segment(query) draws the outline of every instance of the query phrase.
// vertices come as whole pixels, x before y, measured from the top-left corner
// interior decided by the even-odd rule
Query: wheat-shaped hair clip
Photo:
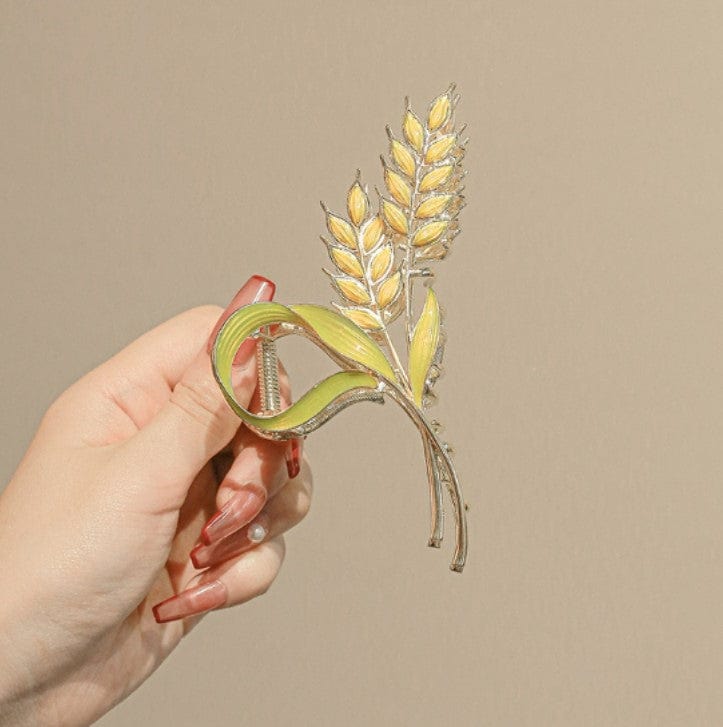
[[[325,271],[341,299],[332,309],[312,304],[284,305],[273,302],[253,303],[233,313],[218,332],[211,352],[214,374],[229,404],[248,427],[262,437],[281,440],[307,435],[350,404],[362,401],[383,403],[386,396],[397,402],[417,426],[422,438],[431,502],[430,546],[440,547],[443,536],[443,492],[448,491],[456,521],[456,545],[450,568],[461,573],[467,554],[466,508],[448,444],[440,438],[440,425],[427,417],[426,410],[435,400],[434,386],[440,375],[445,338],[439,303],[431,284],[435,276],[429,265],[446,257],[459,230],[458,215],[464,206],[462,161],[467,143],[455,125],[455,110],[459,100],[453,85],[431,102],[424,120],[416,115],[406,100],[401,135],[396,137],[388,127],[389,159],[382,158],[385,194],[378,193],[373,207],[359,172],[347,195],[345,216],[331,211],[322,203],[329,237],[322,237],[334,269]],[[289,408],[280,410],[276,340],[290,334],[302,335],[324,350],[343,369],[314,386]],[[262,412],[252,414],[237,401],[230,378],[235,352],[248,337],[256,337]],[[390,333],[390,325],[403,319],[406,367]],[[416,280],[420,280],[426,290],[420,314],[415,314],[414,297]]]

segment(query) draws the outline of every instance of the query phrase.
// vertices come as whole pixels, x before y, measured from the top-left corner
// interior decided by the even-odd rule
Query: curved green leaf
[[[439,344],[440,328],[440,313],[436,293],[429,287],[423,309],[415,328],[410,346],[409,361],[409,378],[415,403],[421,408],[425,382],[430,367]]]
[[[346,358],[360,364],[366,368],[392,381],[396,381],[396,376],[389,362],[381,349],[370,336],[359,327],[343,315],[322,306],[306,304],[288,306],[310,326],[321,340]]]
[[[366,334],[341,316],[328,310],[338,321],[319,314],[316,306],[298,306],[299,312],[277,303],[257,303],[243,307],[231,315],[218,332],[211,355],[214,374],[229,405],[245,423],[261,432],[282,435],[291,431],[296,434],[302,429],[306,432],[316,428],[340,409],[358,400],[382,401],[382,395],[377,391],[378,379],[373,373],[387,376],[387,368],[393,377],[393,373],[381,350]],[[303,327],[321,341],[321,348],[328,348],[374,373],[363,371],[345,371],[332,375],[315,386],[290,407],[276,415],[262,416],[253,414],[240,405],[234,394],[231,376],[234,358],[238,349],[247,337],[262,327],[278,323],[290,323]]]

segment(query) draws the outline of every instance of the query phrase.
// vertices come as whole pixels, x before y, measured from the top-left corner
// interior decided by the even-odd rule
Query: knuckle
[[[198,320],[200,324],[207,324],[214,325],[223,312],[223,308],[220,306],[212,304],[204,304],[187,310],[184,315],[185,315],[194,320]]]
[[[257,596],[265,595],[269,590],[275,581],[285,557],[286,549],[285,540],[281,534],[269,542],[272,557],[264,578],[258,583]]]
[[[175,385],[170,397],[170,402],[182,410],[185,414],[205,427],[225,431],[227,427],[227,405],[219,391],[215,382],[211,380],[196,380],[190,381],[182,380]]]
[[[310,492],[302,489],[297,500],[297,512],[299,516],[299,520],[303,519],[309,512],[311,504],[311,499]]]
[[[197,336],[199,343],[207,337],[222,314],[223,310],[220,306],[208,304],[188,309],[178,315],[175,320],[195,339]]]
[[[302,458],[301,469],[301,473],[298,478],[299,484],[299,490],[306,499],[309,504],[314,488],[313,474],[305,453]]]

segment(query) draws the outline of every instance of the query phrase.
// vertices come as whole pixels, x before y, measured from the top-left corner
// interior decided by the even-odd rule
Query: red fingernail
[[[206,567],[202,565],[203,559],[203,550],[207,548],[208,546],[201,542],[194,546],[194,548],[190,552],[190,559],[193,565],[197,569],[202,569]]]
[[[207,351],[210,354],[218,332],[230,315],[243,306],[253,303],[272,300],[275,293],[276,286],[271,280],[259,275],[253,275],[248,280],[239,290],[218,320],[208,340]],[[255,350],[255,340],[247,339],[240,347],[235,358],[237,364],[247,361]]]
[[[199,614],[224,605],[228,597],[227,589],[221,581],[215,580],[214,581],[195,586],[154,606],[152,610],[156,621],[162,623]]]
[[[262,542],[267,538],[270,527],[270,519],[266,513],[262,513],[245,528],[239,529],[224,539],[210,546],[200,543],[193,548],[190,554],[190,559],[196,569],[204,569],[238,555]]]
[[[207,522],[201,531],[201,539],[207,546],[215,543],[234,532],[254,518],[261,510],[266,500],[267,494],[263,487],[253,484],[247,484],[233,495]]]
[[[286,450],[286,462],[288,475],[291,480],[299,474],[301,467],[301,439],[296,438],[291,440],[290,440]]]

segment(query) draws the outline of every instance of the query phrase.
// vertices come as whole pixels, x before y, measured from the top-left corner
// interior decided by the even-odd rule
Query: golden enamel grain
[[[400,234],[406,235],[408,231],[408,226],[406,217],[402,210],[396,205],[386,200],[382,200],[382,211],[385,219],[392,229]]]
[[[347,221],[333,214],[327,213],[327,226],[329,231],[338,242],[352,249],[356,249],[357,245],[356,237],[352,227]]]
[[[435,221],[422,225],[415,233],[412,239],[412,244],[416,247],[427,245],[438,240],[446,231],[449,225],[449,221]]]
[[[444,165],[433,169],[424,176],[421,181],[419,187],[420,192],[424,193],[436,189],[448,181],[452,173],[453,169],[453,165]]]
[[[330,255],[333,261],[340,271],[356,278],[362,278],[364,273],[360,263],[353,253],[345,249],[336,247],[330,249]]]
[[[391,244],[387,244],[380,247],[378,251],[374,253],[369,263],[369,274],[373,283],[376,283],[386,275],[392,262],[393,256],[393,252]]]
[[[401,172],[411,179],[414,175],[415,171],[415,163],[412,155],[404,144],[396,140],[392,140],[390,149],[392,158]]]
[[[410,110],[406,112],[403,123],[403,132],[406,139],[417,152],[421,153],[424,142],[424,130],[422,124],[413,112]]]
[[[397,296],[401,289],[401,273],[398,271],[387,280],[380,286],[377,296],[378,305],[382,308],[386,308]]]
[[[353,304],[364,305],[370,303],[370,296],[364,285],[354,278],[336,278],[336,284],[343,297]]]
[[[373,250],[382,238],[384,230],[384,223],[382,219],[379,215],[375,215],[372,219],[367,222],[362,228],[361,237],[362,248],[367,253]]]
[[[440,214],[446,209],[452,199],[452,195],[446,194],[440,195],[433,195],[424,200],[416,209],[415,216],[420,219],[427,219]]]
[[[456,142],[456,134],[449,134],[441,137],[430,145],[425,155],[425,163],[432,164],[444,159],[450,152],[453,148]]]
[[[451,109],[451,104],[448,92],[439,96],[431,103],[427,123],[430,130],[435,131],[447,122]]]
[[[382,322],[378,315],[369,310],[363,309],[339,307],[340,312],[357,325],[366,330],[378,330],[382,328]]]
[[[355,182],[350,189],[347,198],[347,206],[350,220],[357,228],[367,215],[369,207],[368,198],[361,186],[360,182]]]
[[[411,196],[412,192],[410,187],[406,182],[401,175],[388,168],[385,168],[384,175],[386,185],[392,197],[404,207],[408,207],[411,201]]]

